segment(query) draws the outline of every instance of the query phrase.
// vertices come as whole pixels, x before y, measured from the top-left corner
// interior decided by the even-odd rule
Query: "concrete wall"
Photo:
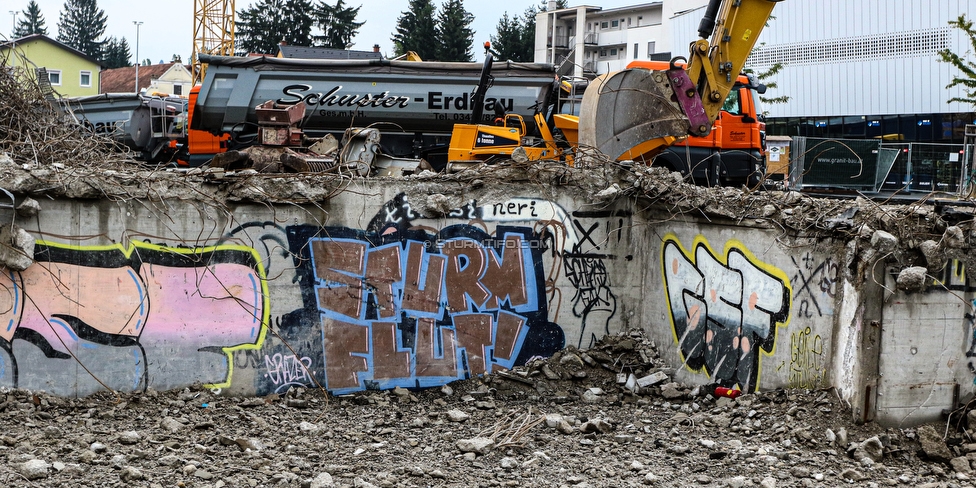
[[[521,184],[462,189],[456,182],[358,181],[316,205],[237,203],[222,207],[196,200],[44,199],[39,215],[16,220],[37,239],[34,264],[22,271],[3,270],[0,287],[0,384],[82,396],[106,386],[120,390],[176,388],[199,381],[232,394],[265,395],[296,385],[321,385],[338,394],[370,388],[431,386],[524,363],[567,346],[586,348],[603,335],[642,327],[658,345],[678,381],[752,389],[836,387],[858,418],[904,424],[932,418],[949,406],[958,383],[963,396],[972,393],[974,337],[971,288],[961,269],[949,267],[948,286],[910,295],[894,291],[893,274],[882,265],[865,268],[871,279],[849,278],[854,244],[793,236],[767,221],[672,215],[667,208],[622,199],[609,204],[580,189]]]

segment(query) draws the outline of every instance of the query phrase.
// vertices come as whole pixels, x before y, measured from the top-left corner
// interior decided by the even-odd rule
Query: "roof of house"
[[[101,84],[100,93],[134,93],[135,79],[135,66],[104,70],[101,73]],[[153,79],[159,78],[171,68],[176,63],[166,63],[139,67],[139,91],[148,88]]]
[[[32,35],[9,41],[0,43],[0,49],[13,47],[18,44],[22,44],[35,41],[40,41],[45,42],[62,49],[68,51],[93,63],[99,66],[103,66],[102,62],[82,52],[56,40],[42,34],[34,34]]]
[[[382,59],[382,54],[378,52],[335,49],[330,48],[312,47],[285,45],[280,45],[279,50],[281,57],[288,58],[317,59]]]

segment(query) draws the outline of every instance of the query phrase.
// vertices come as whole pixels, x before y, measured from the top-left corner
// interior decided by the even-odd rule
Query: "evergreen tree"
[[[127,41],[124,37],[120,40],[113,36],[106,41],[105,48],[102,58],[103,63],[107,69],[112,69],[131,66],[131,52]]]
[[[439,13],[436,31],[437,59],[441,61],[452,61],[469,62],[474,60],[472,49],[474,38],[474,33],[470,26],[474,19],[473,15],[463,8],[463,0],[446,0]]]
[[[326,1],[321,0],[314,13],[316,24],[323,32],[323,36],[315,36],[316,45],[337,49],[348,49],[352,44],[352,39],[357,33],[359,29],[366,21],[355,22],[361,7],[345,7],[343,0],[337,0],[336,6],[330,6]]]
[[[24,19],[19,20],[15,29],[12,34],[14,39],[36,34],[49,35],[45,25],[45,21],[38,5],[35,0],[31,0],[26,9],[22,12]]]
[[[522,62],[531,61],[531,58],[527,58],[524,53],[522,35],[523,37],[523,28],[520,18],[517,16],[510,18],[505,11],[496,28],[496,35],[490,36],[493,50],[497,53],[497,58],[501,60],[508,60]]]
[[[432,60],[437,59],[437,48],[436,44],[437,34],[435,19],[435,8],[431,0],[410,0],[407,12],[402,12],[398,19],[395,32],[391,40],[394,42],[394,55],[398,56],[414,50],[423,60]]]
[[[311,46],[312,5],[310,0],[260,0],[255,4],[237,13],[236,30],[237,55],[246,55],[250,53],[273,55],[277,53],[279,44],[284,42],[290,45]]]
[[[58,26],[59,31],[57,40],[81,52],[97,59],[101,57],[105,40],[98,40],[105,32],[107,19],[104,10],[97,8],[97,0],[67,0],[60,14]]]
[[[285,34],[283,38],[287,44],[298,46],[313,46],[313,41],[312,30],[314,23],[313,13],[315,8],[312,0],[285,0],[284,5],[282,10],[283,16]]]
[[[945,89],[950,89],[960,85],[965,93],[965,97],[951,97],[947,102],[959,102],[976,106],[976,63],[962,57],[948,49],[939,50],[940,61],[951,64],[965,75],[964,77],[954,76],[952,81]],[[973,22],[967,19],[964,13],[955,20],[949,21],[949,25],[963,31],[968,38],[971,48],[976,51],[976,30],[974,30]]]

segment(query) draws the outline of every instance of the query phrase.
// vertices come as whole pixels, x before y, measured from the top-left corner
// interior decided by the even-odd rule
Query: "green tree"
[[[285,0],[282,11],[285,31],[284,39],[289,45],[304,46],[313,46],[313,41],[312,30],[314,23],[313,13],[315,8],[312,0]]]
[[[496,26],[496,34],[491,36],[492,47],[500,60],[508,60],[520,62],[531,61],[531,58],[526,58],[523,46],[523,28],[521,20],[518,16],[509,17],[506,10]]]
[[[438,15],[436,31],[437,59],[441,61],[450,61],[469,62],[474,60],[472,49],[474,38],[474,33],[470,26],[474,19],[473,15],[463,8],[463,0],[446,0]]]
[[[313,7],[310,0],[260,0],[255,4],[237,13],[235,41],[238,55],[246,55],[252,53],[275,55],[281,42],[291,45],[310,46],[312,42],[311,32]]]
[[[966,59],[948,49],[943,49],[938,52],[941,62],[949,63],[961,71],[964,77],[954,76],[950,84],[945,89],[961,86],[966,96],[949,98],[948,103],[959,102],[976,106],[976,63]],[[976,50],[976,32],[973,27],[973,22],[967,19],[964,13],[956,19],[948,22],[950,26],[962,30],[968,38],[971,49]]]
[[[81,52],[97,59],[101,57],[106,40],[99,40],[105,32],[107,19],[104,10],[97,8],[97,0],[67,0],[61,13],[58,25],[59,32],[57,40]]]
[[[437,33],[435,19],[435,8],[431,0],[410,0],[407,11],[401,12],[392,40],[394,44],[394,55],[398,56],[414,50],[423,60],[434,60],[437,56],[437,47],[436,43]]]
[[[124,37],[120,40],[114,37],[109,37],[105,44],[105,49],[101,59],[107,69],[112,69],[131,66],[131,52],[127,41]]]
[[[547,2],[543,1],[538,7],[533,5],[526,9],[523,15],[524,20],[522,23],[522,41],[521,48],[522,58],[526,61],[533,61],[535,52],[536,22],[536,15],[547,10]],[[568,8],[568,0],[557,0],[556,5],[556,10]]]
[[[783,66],[781,63],[777,63],[764,71],[759,71],[755,73],[757,79],[767,86],[767,91],[775,89],[779,86],[772,78],[782,70]],[[791,97],[785,95],[773,97],[769,96],[761,95],[759,97],[760,101],[766,104],[783,104],[788,103]],[[748,72],[750,70],[744,70]]]
[[[352,44],[352,39],[357,33],[359,29],[366,21],[356,21],[361,6],[353,8],[344,6],[343,0],[337,0],[336,5],[332,6],[323,0],[318,4],[314,14],[316,24],[323,32],[323,36],[315,36],[316,45],[337,49],[348,49]]]
[[[31,0],[26,8],[22,13],[24,18],[18,21],[17,25],[12,35],[14,39],[36,34],[48,35],[48,33],[43,16],[38,5],[35,0]]]

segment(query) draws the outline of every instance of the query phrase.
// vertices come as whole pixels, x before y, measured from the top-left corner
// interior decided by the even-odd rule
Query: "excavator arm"
[[[687,70],[678,65],[679,58],[673,59],[669,70],[630,69],[603,75],[594,80],[585,92],[580,112],[579,141],[582,149],[595,148],[613,159],[649,159],[679,139],[689,135],[703,136],[708,134],[722,107],[770,15],[775,4],[783,0],[710,0],[699,28],[700,39],[692,43]]]

